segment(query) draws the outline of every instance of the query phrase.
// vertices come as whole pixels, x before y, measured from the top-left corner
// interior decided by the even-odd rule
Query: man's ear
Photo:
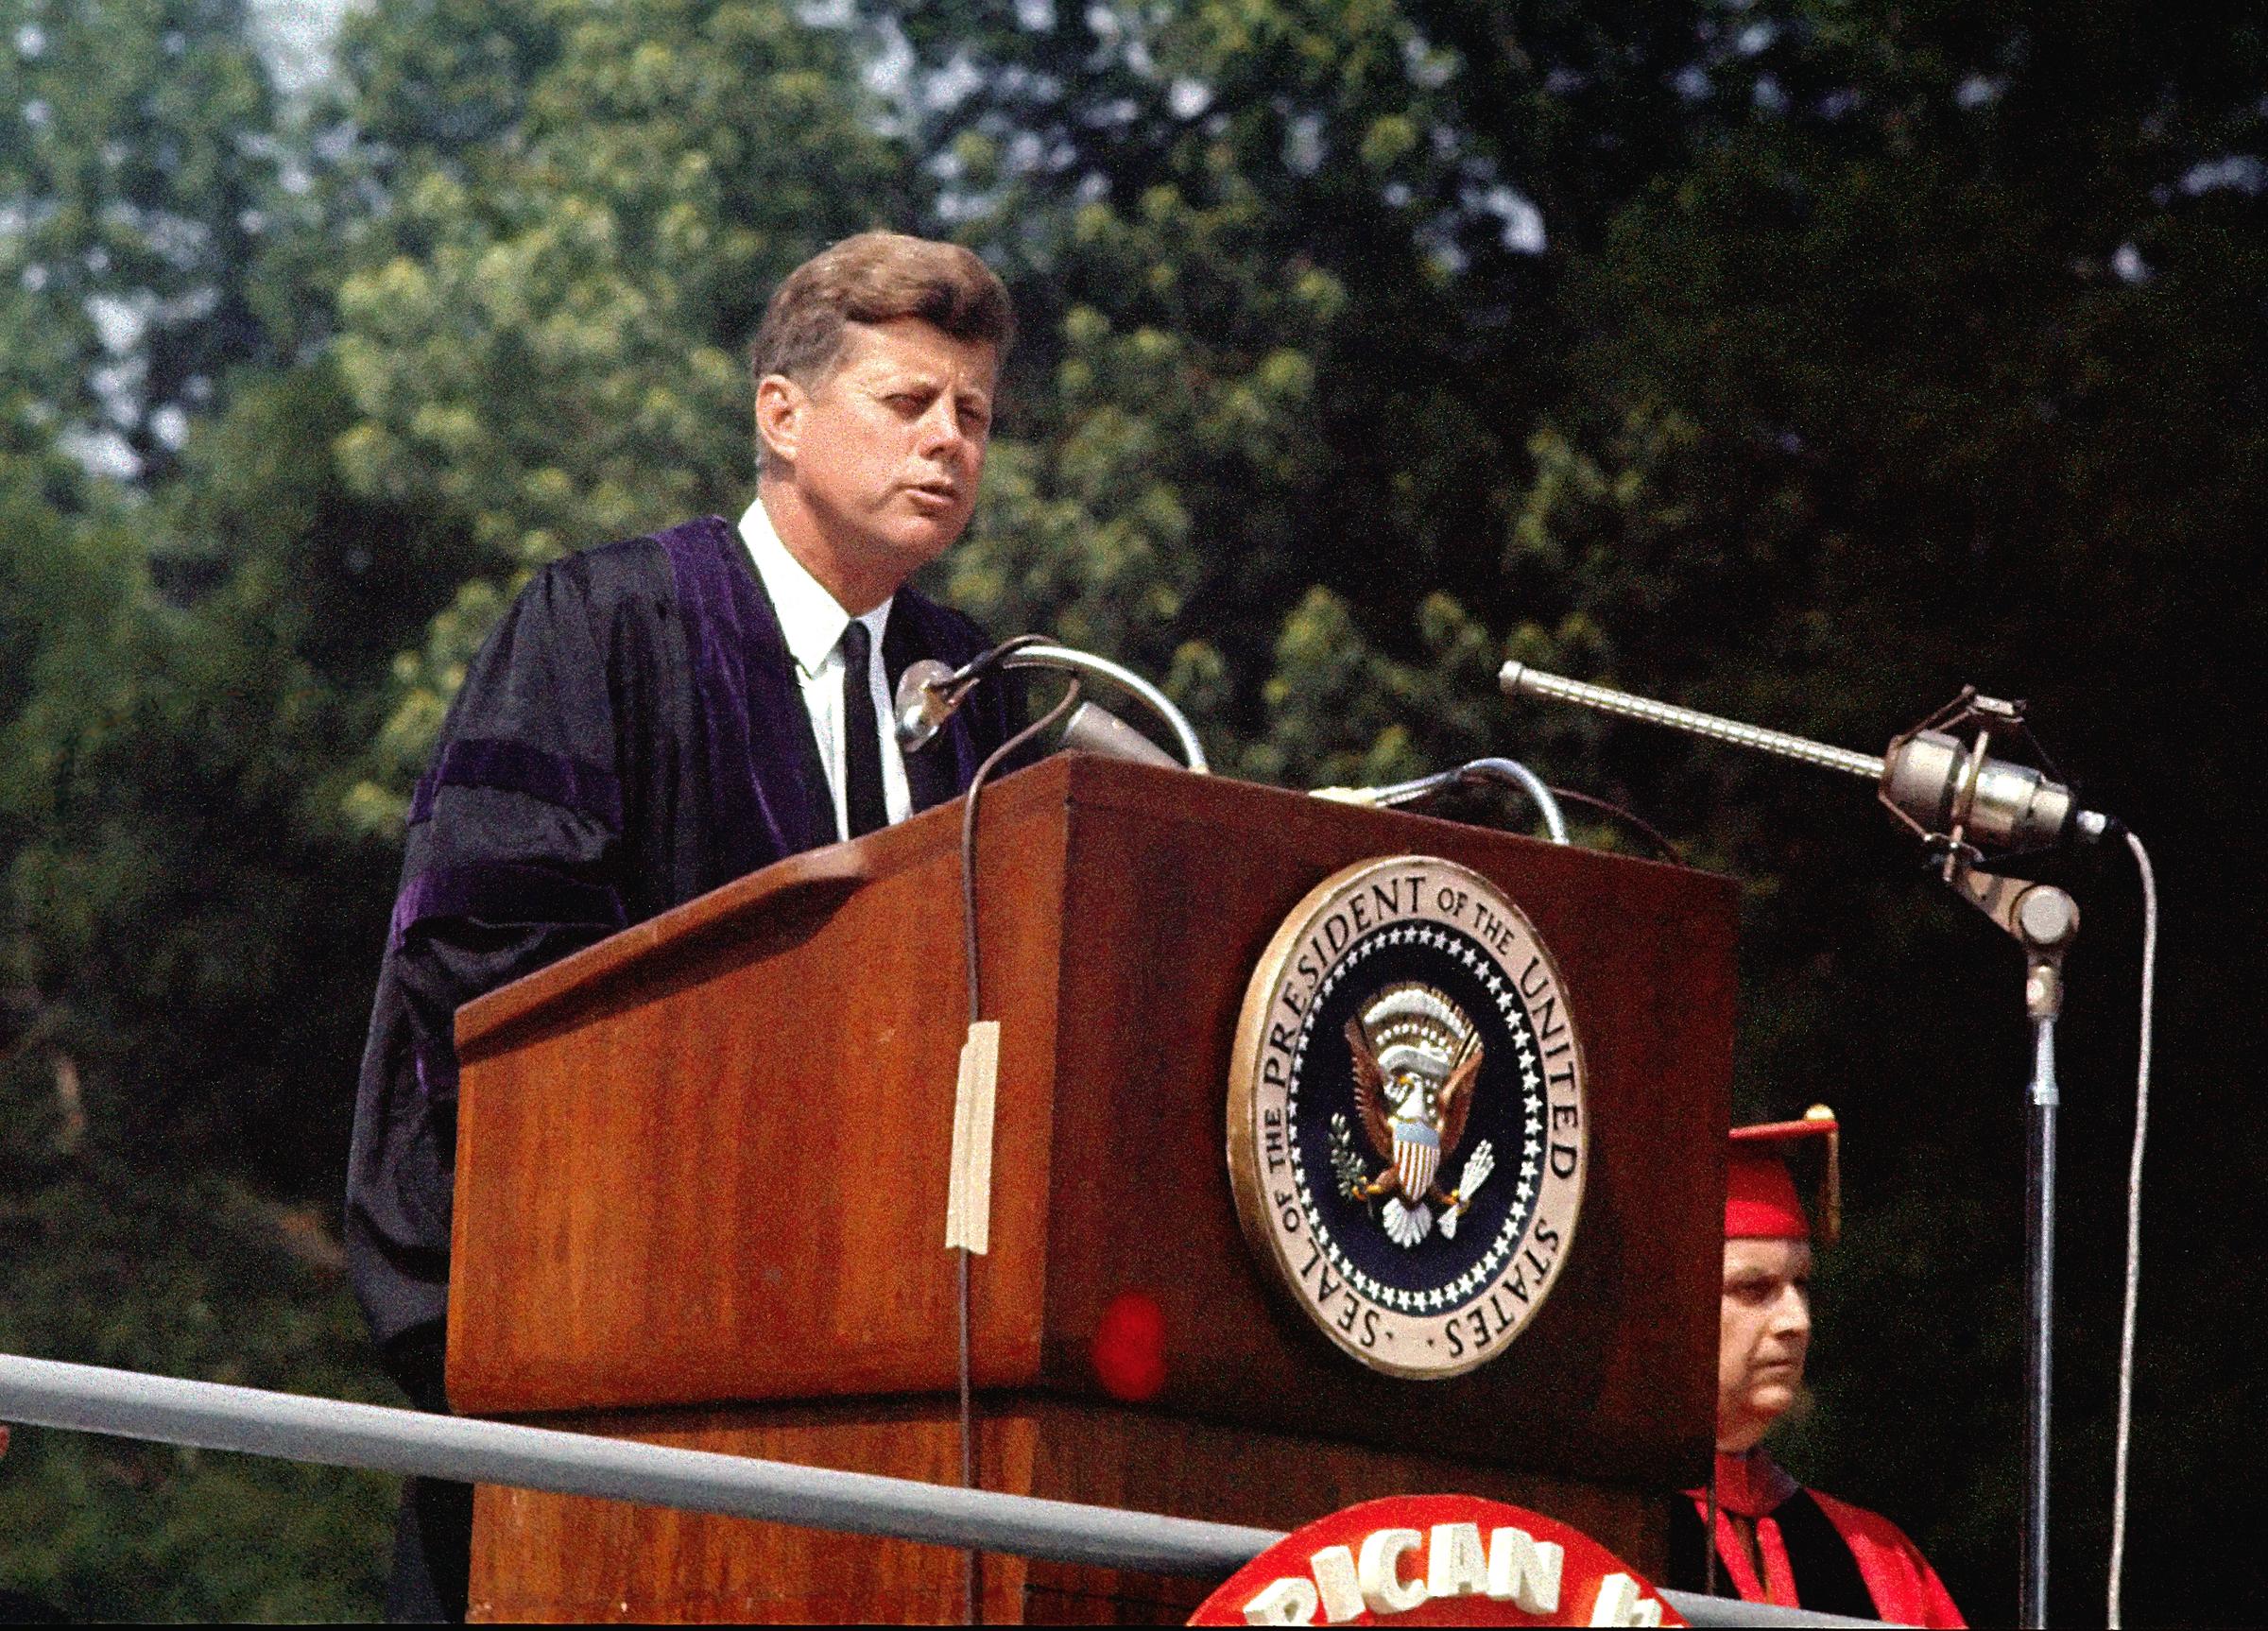
[[[754,412],[756,433],[767,461],[792,465],[796,459],[804,409],[809,399],[803,388],[784,374],[765,375],[756,387]]]

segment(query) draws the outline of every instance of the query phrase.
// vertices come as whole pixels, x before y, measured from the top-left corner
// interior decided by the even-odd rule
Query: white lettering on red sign
[[[1615,1572],[1602,1577],[1589,1623],[1594,1627],[1621,1627],[1659,1626],[1662,1621],[1662,1605],[1658,1599],[1643,1594],[1637,1582],[1628,1573]]]
[[[1282,1625],[1349,1622],[1366,1610],[1383,1618],[1407,1613],[1430,1600],[1471,1596],[1512,1603],[1530,1615],[1555,1614],[1559,1610],[1565,1550],[1558,1543],[1539,1542],[1520,1527],[1494,1527],[1484,1549],[1475,1522],[1435,1523],[1429,1536],[1410,1527],[1372,1531],[1356,1549],[1338,1544],[1318,1550],[1310,1559],[1311,1576],[1292,1575],[1275,1578],[1242,1607],[1247,1623]],[[1662,1604],[1626,1572],[1603,1576],[1588,1623],[1596,1626],[1657,1626],[1662,1622]]]

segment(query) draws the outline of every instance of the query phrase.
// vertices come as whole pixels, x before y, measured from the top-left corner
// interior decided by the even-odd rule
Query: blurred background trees
[[[1790,1459],[1912,1527],[1977,1619],[2013,1604],[2022,1039],[2013,950],[1933,888],[1859,788],[1495,695],[1505,655],[1871,749],[1966,683],[2029,698],[2062,761],[2155,844],[2171,902],[2130,1605],[2137,1622],[2195,1619],[2242,1587],[2225,1503],[2261,1423],[2239,1251],[2264,1140],[2198,1090],[2242,1079],[2233,1023],[2258,976],[2261,901],[2234,816],[2257,801],[2238,681],[2262,639],[2268,36],[2245,22],[2171,24],[2149,8],[1697,0],[1477,6],[1410,0],[387,0],[293,33],[298,9],[242,0],[9,1],[0,68],[0,1348],[383,1399],[360,1355],[334,1242],[351,1086],[407,793],[464,662],[525,570],[560,551],[747,502],[746,343],[773,282],[826,241],[872,224],[960,237],[1010,279],[1024,322],[978,527],[934,585],[1002,633],[1041,628],[1164,677],[1233,772],[1294,785],[1397,777],[1492,749],[1641,812],[1747,887],[1741,1112],[1834,1103],[1850,1128],[1851,1231],[1824,1276],[1817,1403]],[[24,1433],[0,1473],[0,1579],[89,1615],[298,1617],[374,1611],[389,1498],[383,1482]],[[2138,927],[2131,874],[2116,861],[2085,879],[2068,1031],[2058,1604],[2099,1602]]]

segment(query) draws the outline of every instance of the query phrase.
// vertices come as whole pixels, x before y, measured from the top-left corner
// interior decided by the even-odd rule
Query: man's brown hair
[[[846,323],[880,323],[906,318],[921,318],[956,339],[989,342],[1003,361],[1014,341],[1014,319],[1005,287],[977,255],[963,247],[875,230],[842,240],[796,268],[775,292],[750,351],[754,378],[782,374],[809,385],[823,377],[840,356]]]

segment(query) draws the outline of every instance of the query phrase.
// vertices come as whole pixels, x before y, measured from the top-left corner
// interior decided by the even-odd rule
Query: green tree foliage
[[[309,1060],[350,1066],[380,923],[387,847],[351,835],[338,815],[353,763],[376,730],[393,660],[449,595],[421,525],[351,494],[333,460],[351,408],[320,344],[334,279],[312,237],[355,196],[323,133],[297,123],[272,91],[235,4],[27,8],[0,60],[29,135],[0,162],[0,331],[11,376],[0,489],[28,520],[1,541],[9,674],[0,721],[9,1006],[0,1048],[32,1035],[78,1060],[95,1120],[118,1140],[307,1193],[332,1193],[348,1110],[335,1092],[310,1091]],[[114,472],[103,434],[132,455],[132,488],[87,475],[62,457]]]
[[[1030,366],[1058,369],[1034,430],[1037,489],[1068,502],[1096,488],[1115,501],[1143,485],[1171,498],[1142,509],[1171,521],[1143,535],[1180,591],[1169,604],[1121,609],[1106,585],[1097,627],[1150,610],[1155,627],[1127,630],[1156,661],[1194,643],[1225,705],[1219,723],[1251,741],[1246,769],[1271,776],[1402,771],[1475,743],[1485,716],[1450,695],[1480,670],[1469,660],[1419,706],[1412,691],[1469,632],[1473,602],[1505,594],[1502,539],[1530,504],[1524,446],[1563,387],[1564,317],[1551,296],[1561,266],[1646,173],[1641,155],[1672,151],[1685,139],[1661,79],[1687,26],[1672,9],[1535,8],[1517,31],[1462,7],[1054,7],[937,4],[905,11],[907,31],[948,79],[963,66],[967,93],[931,112],[925,137],[977,236],[1016,266],[1029,304],[1066,312],[1055,347]],[[986,546],[1064,578],[1083,552],[1015,525],[1005,506]],[[1580,648],[1585,627],[1527,615],[1519,631],[1530,654]],[[961,568],[970,592],[1021,575],[979,557]],[[1122,446],[1126,471],[1090,481],[1095,442]],[[1344,706],[1350,688],[1397,715]],[[1425,660],[1395,680],[1395,651]],[[1112,437],[1125,421],[1155,443]],[[1091,531],[1074,510],[1057,531]]]
[[[383,1396],[338,1274],[335,1212],[352,1074],[392,862],[387,846],[348,836],[338,815],[352,761],[377,729],[389,665],[449,592],[422,587],[412,528],[350,495],[331,461],[346,404],[326,361],[296,369],[327,327],[317,220],[318,163],[272,94],[235,6],[30,7],[14,8],[0,45],[0,84],[25,138],[0,137],[0,1349],[352,1396]],[[313,1618],[369,1615],[383,1558],[385,1482],[21,1432],[0,1472],[0,1580],[78,1614],[111,1618]]]
[[[786,6],[644,1],[606,9],[544,4],[384,10],[353,23],[348,58],[360,74],[393,210],[341,291],[337,361],[358,413],[337,449],[353,491],[420,515],[421,525],[462,541],[450,579],[466,588],[402,671],[395,715],[355,811],[364,821],[392,823],[455,682],[518,572],[569,548],[651,528],[656,518],[738,506],[752,478],[746,348],[772,283],[825,243],[868,225],[910,222],[901,161],[860,81],[855,34],[807,26]]]
[[[326,1396],[387,1401],[365,1362],[359,1321],[340,1284],[343,1261],[330,1229],[314,1209],[282,1207],[225,1179],[121,1159],[76,1120],[73,1104],[19,1057],[0,1077],[0,1349]],[[394,1498],[391,1480],[289,1463],[17,1428],[0,1475],[0,1582],[79,1619],[112,1621],[319,1621],[369,1618],[381,1588]]]
[[[2224,816],[2255,800],[2242,753],[2200,751],[2243,720],[2235,662],[2266,634],[2253,558],[2263,517],[2263,35],[2242,21],[2171,25],[2143,6],[1697,0],[1482,6],[1429,0],[925,0],[889,7],[754,0],[386,0],[347,19],[334,77],[297,112],[266,84],[235,0],[90,8],[25,0],[1,48],[0,347],[0,1089],[9,1100],[0,1339],[71,1356],[356,1392],[330,1274],[280,1240],[276,1201],[330,1195],[400,810],[466,661],[524,571],[558,553],[747,497],[746,343],[775,279],[825,241],[873,224],[957,234],[1009,277],[1024,321],[982,515],[937,586],[1002,633],[1043,629],[1163,676],[1235,772],[1291,784],[1393,778],[1494,749],[1642,812],[1746,886],[1741,1104],[1765,1113],[1830,1098],[1852,1124],[1852,1243],[1826,1275],[1819,1399],[1796,1449],[1822,1482],[1907,1519],[1980,1618],[2012,1603],[2020,1036],[2013,952],[1923,880],[1859,787],[1495,695],[1506,656],[1868,747],[1966,682],[2036,699],[2048,738],[2168,855],[2169,894],[2196,901],[2249,867]],[[369,1493],[323,1494],[301,1587],[234,1554],[290,1483],[43,1442],[0,1468],[0,1503],[55,1545],[0,1551],[0,1573],[92,1612],[312,1613],[370,1605]],[[2179,1618],[2242,1588],[2179,1484],[2244,1477],[2250,1327],[2176,1316],[2230,1301],[2221,1240],[2268,1150],[2244,1126],[2208,1132],[2177,1098],[2167,1137],[2193,1183],[2160,1199],[2143,1357],[2137,1617]],[[2117,869],[2091,879],[2066,1034],[2068,1216],[2059,1604],[2091,1600],[2099,1575],[2134,911]],[[2253,976],[2191,936],[2166,974],[2161,1070],[2173,1081],[2241,1075],[2221,1029]],[[219,1290],[180,1203],[264,1278]],[[78,468],[107,431],[138,463],[131,494]],[[44,1116],[87,1118],[67,1159]]]
[[[0,462],[0,1350],[351,1397],[387,1397],[362,1346],[330,1213],[344,1142],[350,1081],[388,874],[382,847],[335,843],[338,738],[369,730],[293,647],[330,652],[304,626],[317,575],[281,580],[250,562],[188,610],[155,593],[143,527],[153,506],[108,503],[63,459],[24,453]],[[386,1480],[19,1431],[0,1473],[0,1581],[79,1616],[110,1619],[315,1619],[369,1613],[385,1545]]]
[[[0,147],[0,322],[10,341],[0,360],[0,401],[35,406],[43,421],[114,470],[155,478],[169,470],[191,421],[216,401],[229,369],[277,352],[278,326],[286,345],[296,321],[248,275],[279,207],[286,207],[272,91],[247,36],[242,0],[135,0],[94,7],[29,1],[9,8],[10,39],[0,43],[0,106],[13,129]]]

